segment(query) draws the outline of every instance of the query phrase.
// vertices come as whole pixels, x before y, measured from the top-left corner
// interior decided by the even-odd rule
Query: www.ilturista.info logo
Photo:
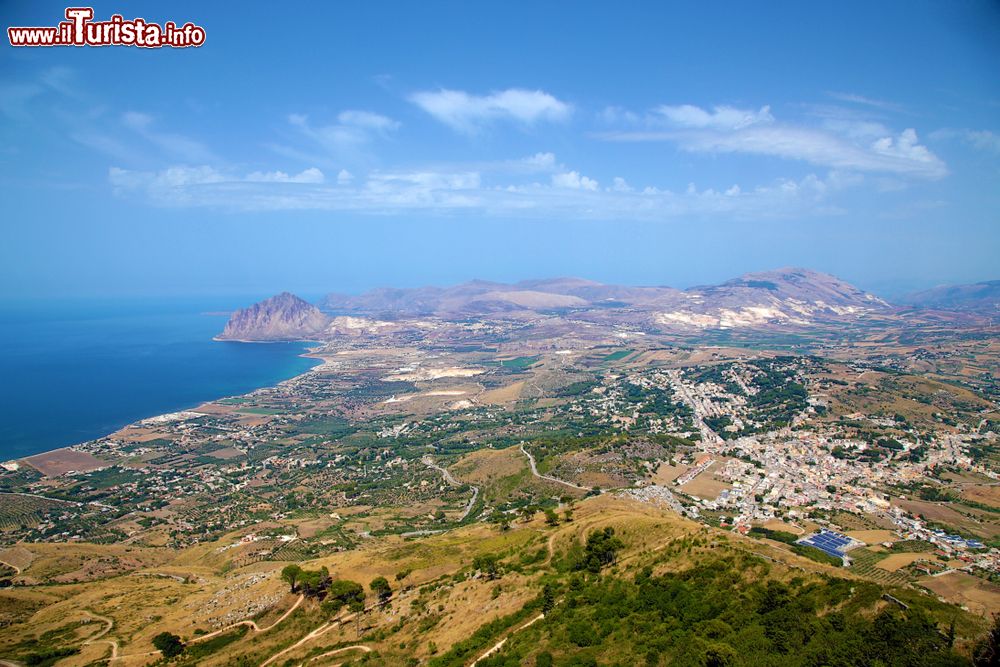
[[[115,13],[108,21],[92,21],[94,14],[93,7],[70,7],[65,10],[66,21],[61,21],[56,27],[11,27],[7,29],[10,45],[17,47],[93,46],[133,46],[147,48],[172,47],[178,48],[202,46],[206,38],[205,29],[190,22],[180,26],[170,20],[162,25],[149,22],[142,18],[127,20]]]

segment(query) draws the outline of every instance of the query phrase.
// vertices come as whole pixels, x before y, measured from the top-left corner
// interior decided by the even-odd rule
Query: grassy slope
[[[644,505],[602,495],[576,503],[575,521],[548,528],[540,516],[529,523],[516,522],[508,532],[480,524],[409,542],[396,537],[368,541],[359,550],[344,552],[310,563],[307,567],[327,566],[334,576],[366,583],[376,576],[386,576],[397,591],[389,608],[366,613],[360,621],[333,628],[283,655],[275,664],[299,664],[308,657],[360,641],[372,651],[373,664],[406,665],[409,659],[442,658],[454,643],[470,638],[484,624],[516,614],[539,595],[543,579],[550,580],[566,592],[574,575],[568,566],[589,530],[612,525],[626,545],[617,563],[604,577],[628,582],[648,566],[656,577],[684,572],[696,567],[724,561],[737,579],[789,581],[798,576],[807,584],[829,575],[861,581],[856,575],[813,562],[757,542],[705,527]],[[270,595],[285,609],[294,601],[277,575],[283,563],[263,562],[222,575],[218,545],[202,545],[180,555],[175,563],[156,566],[152,571],[176,573],[184,571],[193,579],[189,584],[166,578],[123,576],[97,582],[7,590],[0,594],[0,606],[49,603],[36,612],[25,615],[2,633],[0,656],[24,656],[31,638],[82,649],[59,665],[81,665],[110,654],[110,644],[83,643],[104,628],[94,617],[108,617],[115,624],[105,638],[117,640],[122,654],[135,656],[115,664],[147,664],[155,661],[150,642],[154,634],[166,630],[191,639],[196,628],[211,629],[206,619],[226,613],[238,620],[248,600]],[[198,657],[197,664],[241,664],[232,661],[240,657],[255,665],[289,646],[326,622],[316,603],[308,601],[274,629],[216,643],[218,650]],[[525,640],[511,641],[509,650],[540,645],[546,636],[555,655],[594,654],[604,660],[635,658],[630,652],[612,647],[623,639],[609,633],[605,649],[577,646],[565,638],[572,618],[554,619],[525,630]],[[896,591],[896,595],[924,606],[942,627],[956,617],[959,636],[977,636],[983,625],[973,617],[911,591]],[[481,553],[494,553],[504,559],[506,573],[496,581],[469,576],[472,558]],[[859,612],[870,615],[886,605],[874,597]],[[505,636],[506,629],[485,635],[485,645]],[[399,583],[394,574],[408,570],[412,572]]]

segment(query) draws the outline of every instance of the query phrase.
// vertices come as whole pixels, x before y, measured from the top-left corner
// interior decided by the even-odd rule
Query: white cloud
[[[684,128],[690,128],[728,130],[736,130],[763,123],[772,123],[774,119],[770,112],[770,107],[765,106],[757,111],[739,109],[727,106],[715,106],[712,111],[707,111],[696,106],[691,105],[669,106],[665,105],[657,108],[656,112],[673,125]]]
[[[539,152],[522,160],[521,162],[526,165],[533,168],[544,171],[553,169],[556,165],[556,159],[554,154],[550,152],[543,153]]]
[[[638,114],[618,106],[609,106],[604,108],[598,115],[599,120],[607,124],[612,125],[626,124],[631,125],[639,124],[642,119]]]
[[[204,205],[206,199],[213,199],[225,192],[227,197],[239,191],[239,186],[249,184],[255,187],[275,187],[271,184],[296,186],[319,185],[324,182],[324,175],[319,169],[310,168],[292,176],[282,171],[254,172],[243,176],[227,174],[207,165],[197,166],[173,166],[158,172],[136,171],[113,167],[109,168],[109,182],[117,194],[142,193],[155,203],[162,205],[197,206]]]
[[[966,135],[969,142],[975,147],[981,150],[991,151],[996,153],[1000,153],[1000,136],[988,130],[975,131],[969,130]]]
[[[341,169],[338,173],[337,178],[337,183],[341,185],[345,185],[350,183],[354,179],[353,175],[349,171],[345,169]]]
[[[147,141],[158,147],[163,154],[169,158],[182,160],[190,163],[213,162],[218,161],[212,152],[200,142],[179,134],[159,131],[154,128],[155,120],[153,116],[145,113],[134,111],[127,111],[122,114],[121,123]]]
[[[474,95],[461,91],[443,89],[436,91],[419,92],[410,96],[409,100],[443,123],[460,132],[473,134],[486,125],[499,120],[509,120],[529,126],[541,121],[562,121],[568,119],[572,111],[570,105],[541,90],[529,90],[513,88],[481,96]]]
[[[561,188],[596,191],[599,186],[597,181],[581,175],[576,171],[567,172],[554,174],[551,179],[553,186]]]
[[[885,173],[933,180],[943,178],[948,172],[945,163],[919,142],[915,130],[909,128],[895,136],[883,134],[886,129],[877,123],[845,122],[838,125],[834,120],[819,128],[777,123],[766,106],[757,111],[742,110],[729,107],[716,107],[711,112],[689,105],[660,108],[652,119],[665,118],[668,127],[624,130],[597,134],[599,138],[614,141],[667,141],[675,143],[683,150],[702,153],[739,153],[763,155],[807,162],[816,165],[835,169]]]
[[[756,188],[699,189],[693,184],[681,193],[650,186],[635,189],[618,176],[610,188],[601,189],[596,181],[572,170],[553,173],[549,182],[522,182],[486,179],[480,172],[429,170],[373,172],[363,178],[337,179],[337,184],[327,184],[289,176],[263,178],[226,175],[209,167],[175,167],[159,172],[139,172],[113,168],[108,178],[119,195],[143,197],[160,206],[199,207],[239,211],[316,209],[376,214],[473,212],[483,216],[530,217],[541,219],[664,220],[722,217],[745,220],[834,214],[842,212],[828,201],[833,193],[856,182],[836,172],[822,178],[812,175],[799,180],[782,179]]]
[[[358,110],[345,110],[338,114],[336,123],[325,125],[313,125],[305,114],[290,114],[287,121],[304,136],[324,149],[333,156],[340,159],[356,160],[360,158],[366,145],[376,138],[385,138],[401,126],[398,122],[388,117],[374,112]],[[301,153],[287,147],[276,146],[275,149],[286,155]]]
[[[400,123],[392,119],[377,113],[367,111],[351,110],[347,110],[338,114],[338,121],[345,126],[351,126],[379,132],[386,132],[395,130],[399,128]]]
[[[369,188],[394,187],[400,185],[415,186],[431,190],[458,190],[479,188],[481,181],[480,175],[475,172],[447,173],[442,172],[425,171],[421,172],[374,173],[369,176],[368,184]]]
[[[955,129],[951,128],[944,128],[931,133],[930,138],[937,140],[942,140],[959,139],[978,150],[1000,154],[1000,136],[988,130]]]
[[[246,176],[245,180],[249,182],[279,183],[319,184],[324,182],[324,174],[317,168],[313,167],[305,170],[295,175],[290,175],[282,171],[264,172],[254,172]]]
[[[616,192],[632,192],[633,188],[628,184],[624,178],[620,177],[614,177],[613,180],[612,190]]]
[[[151,125],[153,120],[150,115],[133,111],[127,111],[122,115],[122,119],[125,125],[134,130],[139,131],[144,131]]]
[[[891,158],[923,164],[934,164],[938,160],[927,148],[919,144],[915,129],[907,128],[897,138],[889,137],[883,137],[872,143],[872,150],[877,154]]]
[[[846,92],[829,92],[828,95],[832,98],[845,102],[871,107],[882,110],[889,111],[901,111],[902,107],[900,105],[882,100],[873,98],[858,94]]]

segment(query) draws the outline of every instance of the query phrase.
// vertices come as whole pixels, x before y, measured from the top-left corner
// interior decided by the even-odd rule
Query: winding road
[[[440,472],[445,482],[452,486],[462,486],[462,483],[455,479],[451,473],[447,469],[436,464],[429,455],[425,455],[421,460],[425,465]],[[469,485],[473,493],[463,513],[458,520],[460,522],[465,520],[471,512],[478,498],[479,492],[479,487]]]

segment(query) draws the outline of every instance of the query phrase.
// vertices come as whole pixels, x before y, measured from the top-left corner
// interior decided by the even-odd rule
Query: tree
[[[614,528],[607,527],[602,530],[594,530],[589,534],[583,557],[577,564],[577,569],[585,569],[594,573],[599,573],[602,568],[615,563],[618,551],[624,547],[624,543],[618,538],[614,536]]]
[[[550,509],[545,509],[545,520],[547,525],[551,526],[555,526],[559,524],[559,519],[557,515],[554,510]]]
[[[483,554],[474,558],[473,567],[477,570],[481,572],[490,580],[498,578],[501,572],[500,561],[499,557],[493,554]]]
[[[371,581],[369,587],[378,597],[379,604],[385,604],[392,595],[392,590],[388,581],[385,577],[380,576]]]
[[[292,593],[296,592],[297,588],[297,582],[302,572],[302,568],[295,564],[289,564],[282,569],[281,574],[282,579],[290,584],[290,588]]]
[[[348,580],[335,580],[329,584],[326,597],[320,605],[324,612],[335,614],[346,604],[351,611],[361,611],[364,607],[364,589],[362,585],[356,582]]]
[[[298,582],[304,594],[308,596],[314,596],[319,597],[326,589],[330,581],[329,573],[326,567],[323,567],[319,570],[300,570],[298,577]]]
[[[555,606],[555,588],[550,582],[543,585],[542,600],[542,609],[543,613],[548,614]]]
[[[161,632],[154,637],[152,641],[154,647],[161,652],[165,658],[172,658],[183,653],[185,646],[178,635],[168,632]]]

